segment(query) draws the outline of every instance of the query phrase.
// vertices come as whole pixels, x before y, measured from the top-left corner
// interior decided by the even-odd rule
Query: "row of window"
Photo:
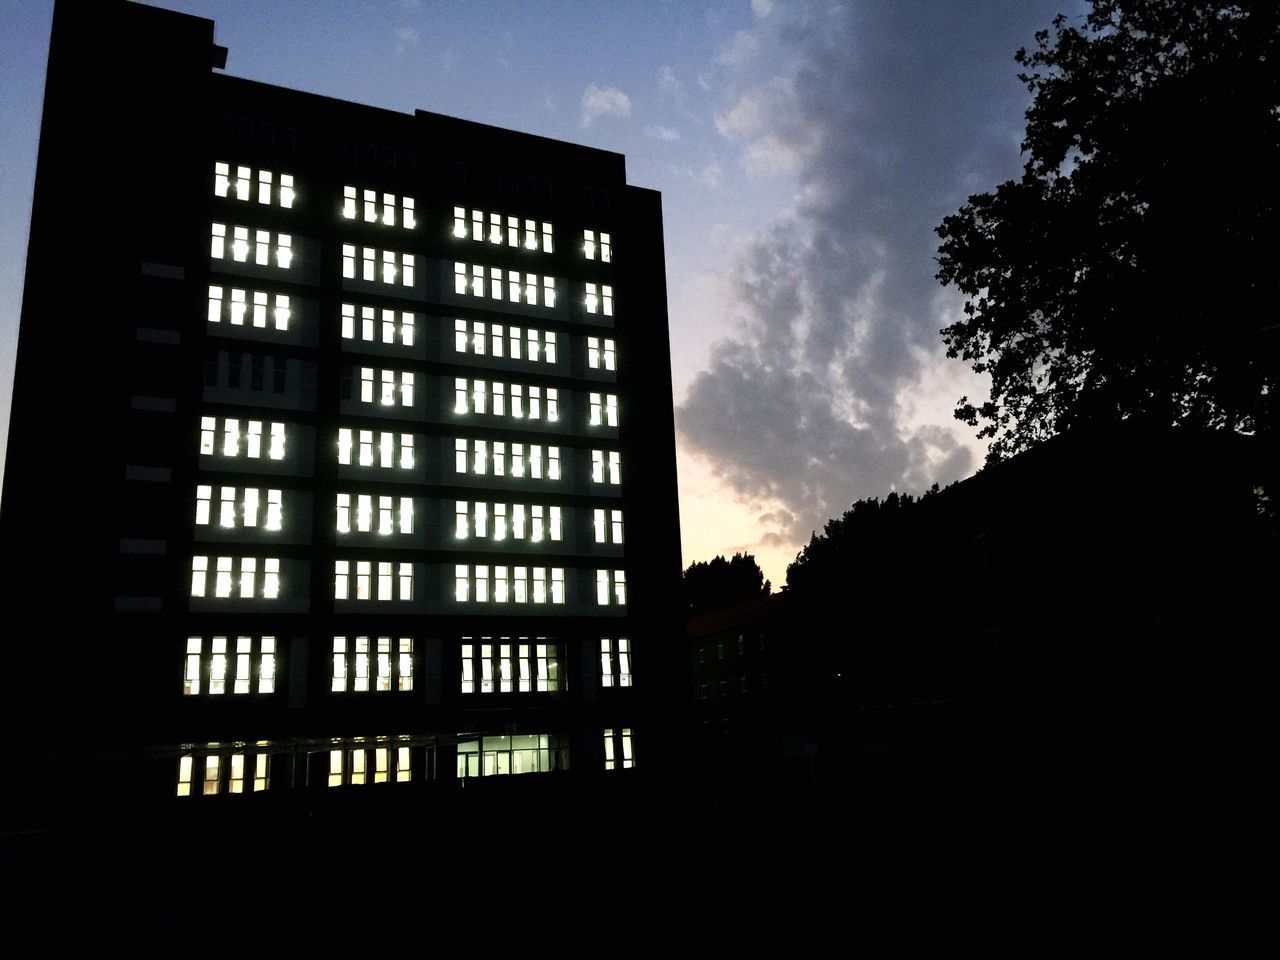
[[[353,532],[371,532],[375,529],[374,518],[374,497],[370,495],[337,493],[337,532],[343,534]],[[397,531],[402,534],[411,534],[413,530],[414,509],[412,497],[378,496],[376,532],[380,535],[389,535]]]
[[[556,307],[556,281],[553,276],[543,275],[540,282],[537,274],[511,270],[504,271],[497,267],[486,268],[477,264],[469,265],[455,261],[455,293],[459,295],[469,295],[482,298],[486,296],[486,275],[488,279],[488,298],[501,301],[504,297],[511,302],[539,306],[539,289],[542,296],[541,305],[550,308]]]
[[[183,691],[184,695],[198,695],[205,691],[212,695],[257,693],[262,694],[274,693],[277,669],[276,638],[272,636],[255,637],[237,636],[232,649],[226,636],[210,637],[207,646],[203,637],[187,637]]]
[[[515,419],[558,421],[559,405],[558,388],[545,388],[545,413],[543,403],[544,388],[536,386],[519,384],[508,384],[498,381],[472,380],[469,387],[467,378],[455,378],[455,396],[454,413],[501,416],[509,416]],[[508,396],[511,402],[508,410]]]
[[[497,358],[524,359],[534,362],[544,361],[553,365],[557,360],[557,335],[553,332],[544,332],[529,328],[525,328],[523,342],[528,345],[522,347],[522,329],[513,325],[505,328],[502,324],[491,324],[481,321],[472,321],[469,329],[467,320],[455,319],[455,352],[482,355],[488,353]]]
[[[255,198],[259,204],[268,205],[277,204],[284,208],[291,208],[296,197],[293,174],[280,174],[278,178],[271,171],[260,169],[256,172],[257,190],[254,190],[254,171],[248,166],[235,166],[234,171],[228,162],[215,162],[214,185],[214,196],[249,201]]]
[[[357,258],[357,246],[350,244],[342,244],[342,276],[347,279],[359,278],[366,281],[413,286],[415,281],[415,258],[413,254],[365,247],[358,248],[361,255]],[[360,271],[357,275],[357,259],[360,263]]]
[[[489,693],[556,692],[562,690],[564,647],[544,637],[485,637],[462,637],[460,690],[462,694]],[[187,637],[182,689],[185,696],[274,694],[279,665],[276,636],[217,636],[209,637]],[[411,637],[372,636],[333,637],[330,690],[337,693],[406,692],[414,690],[414,641]],[[602,638],[600,642],[600,687],[632,687],[630,646],[628,638]]]
[[[414,390],[415,376],[413,372],[359,367],[359,401],[363,403],[376,403],[383,406],[395,406],[410,407],[414,406]],[[340,392],[341,399],[353,399],[352,367],[344,368]]]
[[[455,568],[455,598],[458,602],[536,604],[562,604],[566,603],[564,567],[549,568],[551,589],[548,594],[548,568],[498,565],[493,567],[492,590],[490,586],[490,565],[457,564]]]
[[[380,342],[390,345],[398,343],[404,346],[414,346],[415,318],[414,313],[384,308],[380,309],[369,306],[359,307],[359,322],[357,326],[356,306],[351,304],[341,304],[341,336],[345,339],[359,339],[369,342]]]
[[[273,235],[271,231],[256,229],[251,232],[248,227],[233,226],[229,245],[231,258],[236,262],[252,262],[259,265],[271,265],[274,256],[274,265],[282,269],[289,269],[292,261],[292,239],[290,234],[277,233]],[[225,259],[228,252],[228,240],[227,225],[214,222],[212,226],[211,245],[211,257],[215,259]]]
[[[351,574],[352,561],[336,560],[335,565],[335,579],[334,598],[338,600],[354,599],[358,600],[399,601],[409,601],[413,599],[413,564],[406,562],[377,562],[376,567],[376,580],[373,561],[356,561],[354,578]]]
[[[262,563],[262,576],[260,584],[258,578],[258,557],[239,557],[237,577],[236,557],[215,557],[213,596],[219,598],[238,597],[244,599],[262,598],[267,599],[278,599],[280,591],[280,560],[276,558],[263,558]],[[207,597],[208,593],[209,557],[198,555],[193,557],[192,566],[191,597]]]
[[[551,223],[542,222],[540,232],[537,221],[530,219],[523,219],[523,235],[521,231],[522,220],[515,216],[506,216],[504,230],[504,216],[496,212],[488,212],[487,219],[484,211],[472,209],[469,224],[465,207],[454,207],[453,236],[457,238],[471,237],[475,241],[487,241],[492,244],[523,248],[530,251],[553,252],[553,232]]]
[[[254,328],[267,328],[269,310],[273,328],[279,331],[287,331],[290,318],[290,297],[281,293],[272,295],[262,291],[254,291],[210,285],[208,300],[208,322],[219,323],[225,320],[234,326],[244,326],[247,318]]]
[[[250,460],[262,458],[263,448],[264,422],[256,420],[243,421],[244,428],[242,432],[240,419],[223,417],[220,432],[216,417],[201,417],[200,454],[212,455],[218,452],[227,457],[247,456]],[[285,456],[285,424],[276,422],[265,424],[268,432],[267,456],[273,460],[282,460]],[[217,438],[219,431],[222,436],[222,446],[218,449]]]
[[[408,691],[413,690],[413,639],[405,637],[400,638],[359,636],[351,638],[334,636],[333,645],[331,691],[335,692]]]
[[[344,218],[352,220],[360,218],[365,222],[394,226],[397,222],[397,196],[390,193],[383,193],[370,189],[358,190],[355,186],[347,185],[344,189],[344,199],[342,211]],[[399,198],[399,222],[404,229],[412,229],[416,227],[415,212],[415,201],[413,197],[403,196]]]
[[[262,507],[265,501],[265,513],[262,525],[267,531],[279,531],[282,527],[282,490],[269,489],[261,493],[258,488],[246,487],[239,490],[233,486],[223,486],[219,488],[218,509],[218,526],[229,529],[258,526]],[[198,485],[196,495],[196,525],[211,525],[213,506],[213,487],[209,485]]]
[[[457,438],[455,442],[455,473],[556,480],[562,479],[559,446]],[[269,459],[282,460],[285,456],[285,427],[284,423],[223,418],[219,428],[218,417],[201,417],[200,454],[261,459],[263,452],[264,428],[268,439],[266,448]],[[338,462],[343,465],[376,466],[389,469],[412,469],[414,465],[414,434],[340,428],[338,440]],[[620,453],[616,451],[592,450],[592,483],[620,485]],[[593,407],[593,414],[602,409],[605,422],[616,423],[616,402]]]
[[[457,742],[455,776],[460,779],[569,770],[569,739],[557,734],[495,735]],[[269,742],[261,741],[251,749],[239,747],[228,753],[187,753],[179,758],[177,788],[178,797],[229,795],[264,792],[270,789],[272,759]],[[326,784],[329,788],[374,784],[404,783],[413,781],[413,748],[402,738],[377,737],[370,740],[363,738],[332,747],[328,752]],[[604,728],[603,733],[604,770],[631,769],[635,764],[631,728]]]
[[[491,637],[478,638],[464,637],[461,649],[461,693],[557,692],[561,690],[560,662],[564,653],[561,647],[540,637],[533,642],[523,637],[513,644],[510,637],[501,637],[496,644]]]

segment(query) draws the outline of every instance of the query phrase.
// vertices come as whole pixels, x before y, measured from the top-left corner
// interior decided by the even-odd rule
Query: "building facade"
[[[31,625],[10,643],[9,709],[31,734],[18,752],[62,791],[107,776],[119,795],[189,799],[298,791],[431,789],[528,773],[555,774],[559,784],[661,771],[666,722],[660,709],[682,659],[674,437],[659,195],[627,184],[623,156],[418,111],[411,116],[230,77],[210,21],[130,3],[58,3],[54,18],[0,526],[13,622]]]

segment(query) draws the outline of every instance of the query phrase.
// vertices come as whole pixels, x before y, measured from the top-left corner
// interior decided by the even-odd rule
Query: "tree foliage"
[[[991,457],[1005,457],[1080,422],[1133,418],[1246,432],[1273,433],[1276,424],[1277,352],[1277,172],[1280,162],[1280,7],[1271,0],[1095,0],[1087,18],[1056,18],[1052,29],[1036,33],[1036,49],[1017,51],[1021,79],[1033,95],[1025,133],[1023,175],[977,197],[940,224],[940,282],[956,286],[966,298],[963,318],[941,331],[951,357],[961,357],[992,377],[991,400],[977,405],[962,397],[955,415],[992,440]]]
[[[863,540],[867,534],[899,518],[909,515],[922,503],[939,492],[938,484],[934,485],[918,499],[909,494],[890,493],[882,502],[879,498],[859,499],[839,518],[828,520],[821,535],[815,533],[787,569],[787,589],[798,594],[808,593],[821,597],[837,596],[843,600],[847,591],[836,587],[839,583],[848,581],[849,572],[867,559],[864,555]]]
[[[684,571],[684,585],[687,610],[691,615],[728,607],[755,598],[770,595],[771,585],[752,554],[736,553],[731,559],[726,560],[724,556],[718,556],[708,562],[695,562]]]

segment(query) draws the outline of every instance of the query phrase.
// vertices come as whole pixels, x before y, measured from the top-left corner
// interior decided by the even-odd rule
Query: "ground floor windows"
[[[569,755],[568,738],[554,734],[530,734],[462,739],[458,742],[456,775],[460,779],[484,776],[550,772],[569,769]]]
[[[331,691],[336,692],[362,692],[411,691],[413,687],[413,639],[408,637],[333,637],[333,649]]]
[[[412,747],[380,737],[371,742],[357,738],[350,742],[333,748],[329,751],[328,782],[329,787],[397,782],[409,782],[412,778]]]
[[[278,670],[276,637],[271,636],[256,637],[247,636],[187,637],[183,690],[184,695],[261,694],[274,694]]]
[[[603,730],[604,746],[604,764],[605,770],[630,769],[634,767],[634,761],[631,728],[607,728]]]
[[[203,750],[194,750],[179,757],[178,764],[177,796],[236,794],[266,791],[270,787],[271,755],[260,748],[265,747],[265,743],[249,746],[238,744],[220,748],[221,744],[211,743]]]
[[[561,646],[542,638],[516,637],[464,637],[461,647],[461,694],[556,692],[563,690],[562,667],[564,652]]]

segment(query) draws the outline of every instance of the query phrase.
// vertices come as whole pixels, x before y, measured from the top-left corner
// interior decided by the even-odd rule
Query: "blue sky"
[[[1027,102],[1012,56],[1058,13],[1080,14],[1081,0],[905,0],[837,3],[812,0],[497,2],[478,0],[165,0],[157,5],[214,19],[218,42],[229,48],[228,74],[408,112],[420,108],[624,153],[630,182],[663,192],[685,563],[736,550],[754,552],[776,585],[807,535],[856,499],[954,481],[978,469],[984,450],[950,412],[960,394],[981,395],[986,387],[962,363],[944,359],[938,332],[960,304],[935,284],[935,225],[966,198],[1018,173],[1022,118]],[[52,1],[0,0],[0,131],[0,435],[5,438]]]

